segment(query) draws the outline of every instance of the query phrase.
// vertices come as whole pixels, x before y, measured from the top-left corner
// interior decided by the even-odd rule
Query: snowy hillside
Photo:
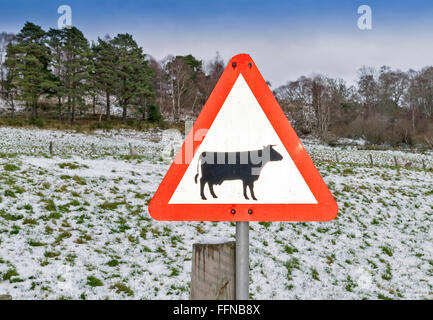
[[[126,131],[105,133],[101,131],[91,135],[43,130],[0,128],[0,294],[10,294],[15,299],[170,299],[189,298],[192,244],[206,238],[234,238],[234,223],[156,222],[149,217],[146,206],[169,166],[170,141],[158,131],[140,132]],[[251,291],[253,299],[433,299],[433,172],[422,167],[433,168],[432,155],[389,151],[367,151],[354,148],[329,148],[312,141],[303,141],[338,202],[340,209],[338,219],[327,223],[251,223]],[[412,163],[410,168],[394,168],[394,155],[401,164]],[[49,156],[49,142],[54,143],[54,157]],[[130,143],[137,156],[131,156]],[[374,160],[374,166],[370,166],[370,153]]]

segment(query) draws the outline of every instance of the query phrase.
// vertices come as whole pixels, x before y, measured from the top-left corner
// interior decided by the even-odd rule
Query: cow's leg
[[[247,193],[247,185],[246,181],[243,181],[243,193],[246,200],[249,200]]]
[[[204,193],[204,189],[206,182],[203,177],[200,180],[200,193],[202,200],[207,200],[207,198],[206,198]]]
[[[254,193],[254,182],[249,182],[249,184],[248,184],[251,194],[252,198],[257,201],[257,200]]]
[[[217,197],[215,193],[213,188],[213,184],[209,183],[207,184],[209,184],[209,188],[212,196],[213,196],[214,199],[218,198]]]

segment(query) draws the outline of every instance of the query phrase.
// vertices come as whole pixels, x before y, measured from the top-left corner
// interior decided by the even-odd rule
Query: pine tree
[[[98,44],[92,48],[94,56],[94,75],[96,79],[95,83],[99,89],[105,93],[106,101],[106,119],[110,121],[111,115],[111,109],[110,98],[115,92],[114,86],[116,82],[116,74],[115,70],[116,60],[114,47],[111,43],[110,39],[103,40],[98,37]]]
[[[56,79],[56,84],[53,88],[54,94],[57,99],[58,109],[58,118],[61,122],[62,118],[62,101],[65,95],[64,84],[64,69],[63,64],[64,60],[63,39],[63,31],[58,29],[50,29],[47,34],[49,39],[48,44],[50,51],[51,57],[50,62],[53,74]]]
[[[48,92],[53,86],[54,79],[48,68],[49,60],[49,50],[46,44],[46,33],[41,27],[29,22],[27,22],[21,31],[17,35],[17,44],[8,45],[6,66],[13,66],[15,72],[10,82],[14,83],[19,91],[18,98],[26,102],[26,104],[32,106],[32,117],[36,118],[38,115],[38,101],[41,95]]]
[[[118,34],[111,42],[112,46],[114,47],[116,59],[115,78],[116,78],[115,87],[115,93],[120,106],[122,109],[122,119],[124,123],[127,117],[128,109],[132,107],[138,107],[141,99],[146,98],[152,95],[153,72],[148,65],[142,50],[136,43],[131,35],[127,34]]]
[[[63,29],[65,33],[65,46],[66,60],[64,64],[66,78],[65,76],[66,93],[68,100],[68,113],[70,122],[74,122],[76,115],[76,107],[80,106],[82,110],[86,108],[84,97],[89,89],[86,81],[89,77],[88,73],[89,69],[90,48],[87,40],[81,31],[74,27]]]
[[[85,96],[88,90],[88,85],[90,61],[90,49],[89,44],[82,32],[75,27],[58,30],[51,29],[48,33],[49,38],[48,42],[51,48],[51,62],[55,73],[60,82],[60,86],[57,86],[56,93],[59,100],[59,105],[61,105],[61,98],[66,96],[68,108],[68,118],[71,123],[75,121],[76,115],[76,106],[85,107]]]

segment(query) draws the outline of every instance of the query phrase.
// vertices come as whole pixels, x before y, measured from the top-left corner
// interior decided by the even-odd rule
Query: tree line
[[[115,107],[124,123],[130,119],[142,121],[160,121],[164,119],[177,122],[187,119],[193,119],[198,115],[225,67],[225,63],[218,55],[206,63],[191,55],[179,56],[169,56],[160,61],[145,53],[130,34],[119,34],[112,38],[108,35],[90,43],[77,27],[45,30],[28,21],[18,34],[0,33],[0,96],[7,103],[10,116],[14,117],[18,106],[24,107],[26,119],[36,119],[56,116],[60,121],[74,123],[78,118],[95,117],[100,121],[111,121]],[[374,143],[386,142],[391,144],[423,142],[433,148],[433,66],[418,71],[412,70],[405,72],[384,66],[379,69],[365,67],[359,68],[357,82],[349,86],[343,79],[333,78],[318,74],[302,76],[275,89],[274,94],[298,133],[315,133],[326,142],[332,142],[338,137],[363,138]]]
[[[358,70],[358,77],[356,85],[349,85],[342,79],[335,79],[322,75],[302,76],[295,81],[290,81],[286,84],[277,88],[274,92],[281,105],[291,119],[297,131],[305,133],[315,132],[325,141],[335,141],[337,137],[362,138],[373,143],[388,143],[393,145],[421,143],[426,144],[433,148],[433,67],[426,67],[419,71],[411,70],[405,72],[384,66],[379,69],[364,66]]]
[[[40,26],[27,22],[18,34],[0,33],[0,57],[1,95],[9,107],[11,117],[15,116],[17,101],[24,105],[27,117],[38,118],[48,115],[40,112],[41,107],[55,113],[59,120],[75,122],[78,116],[99,115],[100,120],[112,120],[114,106],[121,109],[121,117],[124,122],[129,118],[144,120],[158,120],[163,116],[174,121],[197,115],[224,69],[224,63],[218,55],[206,65],[192,55],[180,56],[169,56],[161,62],[146,54],[130,34],[119,34],[113,38],[106,36],[90,43],[77,27],[44,31]]]

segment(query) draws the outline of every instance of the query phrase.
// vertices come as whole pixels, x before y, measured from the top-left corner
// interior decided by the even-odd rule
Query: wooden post
[[[369,154],[370,162],[372,167],[374,165],[373,158],[371,154]]]
[[[426,160],[422,159],[422,163],[424,171],[426,168],[425,161]]]
[[[191,277],[191,300],[236,300],[236,294],[235,261],[236,242],[227,242],[219,244],[193,244],[192,272]]]
[[[398,166],[398,161],[396,156],[394,156],[394,158],[395,166],[398,167],[399,165]]]
[[[52,158],[54,154],[53,146],[53,142],[51,141],[49,145],[49,149],[50,155]]]
[[[129,143],[130,154],[131,156],[135,156],[136,154],[136,153],[131,143]]]
[[[337,164],[338,162],[339,164],[339,159],[337,151],[335,154]]]
[[[92,155],[96,155],[96,151],[94,143],[92,143],[91,146],[91,151]]]

